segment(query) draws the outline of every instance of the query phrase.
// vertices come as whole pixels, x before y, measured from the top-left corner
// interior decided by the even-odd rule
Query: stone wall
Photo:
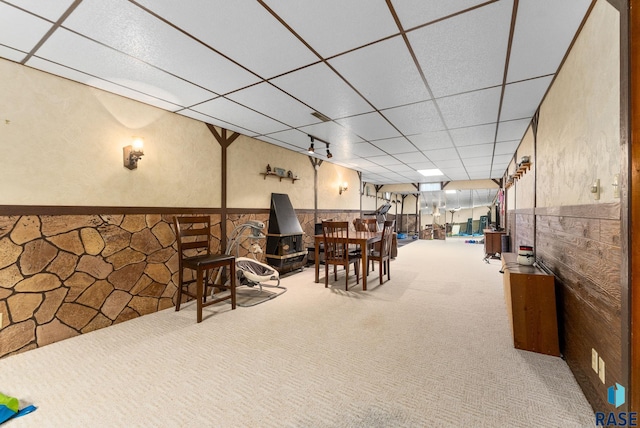
[[[172,221],[173,215],[125,215],[0,216],[0,311],[4,314],[3,327],[0,331],[0,357],[27,350],[102,328],[175,305],[178,262]],[[212,216],[214,227],[213,250],[220,249],[219,216]]]

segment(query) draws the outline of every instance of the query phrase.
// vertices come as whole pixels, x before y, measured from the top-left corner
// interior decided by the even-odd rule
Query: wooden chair
[[[373,262],[377,261],[379,264],[379,276],[380,284],[383,284],[383,270],[387,275],[387,280],[390,280],[390,266],[392,243],[395,220],[385,221],[382,233],[380,244],[377,248],[377,250],[373,250],[369,255],[369,259]]]
[[[359,283],[359,275],[360,255],[350,254],[348,241],[349,233],[349,223],[345,221],[343,222],[332,222],[322,221],[325,262],[325,287],[328,287],[329,265],[334,265],[334,280],[337,280],[337,266],[344,266],[345,270],[345,290],[348,290],[349,270],[349,265],[353,263],[356,273],[356,283]]]
[[[374,232],[378,232],[378,226],[377,219],[369,218],[365,219],[361,218],[354,219],[354,224],[356,231]],[[370,244],[367,249],[369,255],[374,249],[375,244]],[[371,272],[374,268],[373,262],[371,262]],[[357,253],[358,255],[362,249],[357,249]],[[367,274],[368,276],[368,269]]]
[[[211,238],[210,232],[211,228],[210,216],[191,216],[179,217],[175,216],[174,221],[179,259],[179,280],[177,294],[176,311],[179,311],[183,293],[190,297],[195,298],[197,302],[197,323],[202,322],[202,308],[228,299],[231,300],[232,309],[236,309],[236,275],[235,256],[223,254],[211,254],[210,244]],[[210,283],[210,270],[225,267],[229,268],[230,285],[223,285]],[[216,287],[229,290],[230,294],[207,302],[206,300],[207,287]],[[196,279],[184,280],[184,269],[189,269],[195,271]],[[196,293],[194,294],[188,290],[188,285],[196,282]]]

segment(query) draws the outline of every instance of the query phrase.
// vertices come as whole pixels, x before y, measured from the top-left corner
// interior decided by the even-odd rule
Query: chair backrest
[[[343,262],[347,260],[349,255],[348,250],[349,223],[345,221],[323,221],[322,223],[324,246],[325,262],[329,263],[334,262]]]
[[[384,222],[384,225],[382,233],[381,242],[381,254],[388,257],[391,253],[393,233],[395,225],[395,220],[389,220]]]
[[[203,254],[210,254],[211,226],[211,221],[209,216],[193,216],[177,217],[174,217],[174,224],[176,231],[176,236],[179,258],[181,260],[186,257]]]
[[[370,219],[356,219],[354,224],[356,229],[356,231],[361,231],[376,232],[378,231],[378,227],[377,220],[372,218]]]

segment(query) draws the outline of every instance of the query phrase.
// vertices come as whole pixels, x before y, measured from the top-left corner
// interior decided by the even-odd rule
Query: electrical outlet
[[[593,348],[592,349],[592,358],[591,362],[592,364],[592,368],[596,374],[597,372],[598,374],[598,355],[597,351]]]
[[[605,383],[605,363],[601,357],[598,358],[599,373],[599,377],[603,384]]]

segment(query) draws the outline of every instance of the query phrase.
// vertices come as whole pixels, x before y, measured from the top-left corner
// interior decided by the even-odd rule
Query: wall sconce
[[[346,181],[339,186],[339,193],[340,195],[348,190],[348,184]]]
[[[137,163],[140,158],[144,155],[143,148],[143,139],[139,137],[133,137],[133,141],[132,145],[127,146],[123,147],[123,161],[125,167],[131,170],[137,168]]]
[[[596,179],[592,184],[590,188],[590,192],[592,193],[594,201],[595,200],[599,200],[600,198],[600,180]]]

